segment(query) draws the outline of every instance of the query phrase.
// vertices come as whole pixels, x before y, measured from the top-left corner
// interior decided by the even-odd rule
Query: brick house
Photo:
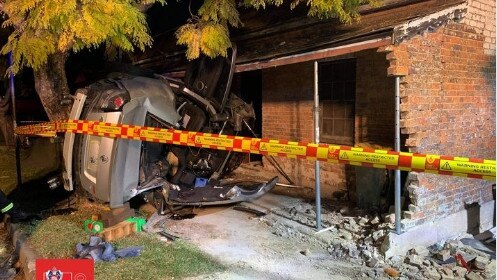
[[[361,21],[350,25],[339,24],[334,21],[320,21],[305,17],[302,11],[296,11],[290,17],[287,9],[275,9],[270,13],[248,12],[242,16],[245,26],[232,35],[238,46],[237,83],[241,95],[253,100],[260,118],[259,129],[262,137],[313,142],[313,121],[314,61],[318,60],[321,134],[321,142],[354,146],[387,149],[394,149],[394,76],[400,77],[401,115],[401,151],[494,159],[496,154],[495,114],[495,0],[421,0],[417,1],[385,0],[382,7],[361,7]],[[481,210],[476,223],[471,224],[472,218],[466,218],[466,229],[480,231],[492,227],[494,206],[491,181],[435,175],[426,173],[403,172],[404,203],[402,224],[404,230],[435,221],[473,207]],[[383,170],[324,163],[322,167],[321,178],[322,197],[351,200],[366,208],[392,205],[392,173]],[[171,48],[171,41],[163,42],[156,40],[156,47],[146,54],[135,57],[136,64],[162,71],[180,70],[184,63],[181,55],[161,52]],[[279,163],[297,185],[314,187],[314,164],[310,161],[280,158]],[[264,164],[270,170],[272,165]]]

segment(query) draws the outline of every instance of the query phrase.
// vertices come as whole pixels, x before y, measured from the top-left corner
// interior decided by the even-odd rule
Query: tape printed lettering
[[[94,125],[93,128],[94,132],[99,133],[120,134],[121,132],[121,128],[119,127],[103,125]]]
[[[449,172],[469,174],[473,174],[487,176],[494,176],[496,169],[496,164],[483,163],[465,162],[461,161],[449,160],[440,160],[440,170]]]
[[[339,158],[341,160],[346,160],[354,162],[362,162],[374,164],[389,165],[397,165],[399,156],[398,155],[363,152],[347,150],[341,150]]]
[[[273,153],[283,153],[291,155],[300,155],[305,156],[307,151],[307,147],[305,146],[301,146],[285,144],[273,143],[261,143],[260,146],[260,151],[268,152]]]
[[[163,141],[171,141],[173,138],[173,133],[166,131],[162,131],[144,130],[140,130],[139,134],[140,136],[141,137],[153,139],[157,139]]]
[[[224,138],[207,136],[195,136],[195,141],[194,139],[195,144],[207,145],[212,146],[231,147],[233,147],[233,139]]]

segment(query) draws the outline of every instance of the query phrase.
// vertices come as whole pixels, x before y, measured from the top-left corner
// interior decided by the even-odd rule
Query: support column
[[[318,63],[316,60],[314,63],[314,106],[313,110],[314,116],[314,143],[319,144],[320,133],[319,120],[319,102],[318,79]],[[316,214],[316,229],[319,230],[321,229],[321,208],[320,185],[320,162],[316,160],[315,163],[315,192]]]
[[[396,75],[395,80],[395,151],[400,152],[400,77]],[[395,226],[396,234],[401,234],[401,185],[400,170],[396,169],[394,179],[395,177]]]

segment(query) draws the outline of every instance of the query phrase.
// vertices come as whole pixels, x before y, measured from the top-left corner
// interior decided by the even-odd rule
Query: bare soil
[[[13,259],[13,251],[11,242],[3,223],[0,223],[0,280],[13,280],[16,275],[16,271],[13,267],[13,263],[16,259]]]

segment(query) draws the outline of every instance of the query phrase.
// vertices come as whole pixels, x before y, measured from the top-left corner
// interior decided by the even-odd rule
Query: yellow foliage
[[[178,44],[187,46],[187,50],[186,54],[188,59],[195,59],[202,53],[212,57],[220,55],[226,56],[227,50],[231,45],[229,38],[229,33],[228,26],[238,27],[242,24],[240,20],[235,0],[205,0],[198,12],[198,16],[193,17],[188,23],[182,26],[177,30],[176,35]],[[349,23],[358,19],[359,15],[357,9],[360,5],[367,4],[377,4],[379,0],[293,0],[290,4],[291,10],[300,4],[305,4],[309,7],[308,15],[323,19],[336,18],[345,23]],[[264,8],[268,5],[280,6],[284,0],[241,0],[243,6],[259,9]]]
[[[9,18],[3,23],[4,27],[14,27],[14,31],[9,37],[7,44],[3,46],[1,52],[5,54],[12,51],[13,55],[13,70],[17,71],[21,66],[28,66],[36,69],[45,63],[49,55],[59,52],[65,53],[71,51],[76,52],[84,48],[94,48],[102,44],[109,44],[126,51],[131,51],[136,47],[142,50],[153,42],[148,32],[145,16],[138,8],[137,4],[165,3],[164,0],[19,0],[4,0],[4,9]]]
[[[9,18],[2,24],[6,27],[14,27],[14,31],[1,51],[4,55],[12,50],[14,71],[25,65],[36,69],[45,63],[49,55],[59,52],[76,52],[84,48],[95,48],[102,44],[131,52],[136,47],[142,50],[153,42],[148,33],[145,16],[137,7],[141,4],[165,3],[165,0],[4,0],[4,10]],[[203,4],[194,17],[187,23],[179,28],[176,33],[177,43],[187,46],[187,59],[195,59],[202,53],[211,57],[226,56],[227,50],[231,45],[229,38],[229,27],[240,27],[241,23],[236,0],[204,0]],[[323,18],[337,18],[343,22],[350,22],[358,18],[357,7],[367,3],[375,3],[380,0],[292,0],[290,7],[293,8],[300,4],[306,4],[309,9],[308,15]],[[264,8],[268,5],[281,5],[284,0],[243,0],[239,3],[246,7]]]
[[[201,22],[196,24],[190,23],[183,25],[176,33],[178,44],[186,45],[187,47],[186,55],[188,59],[195,59],[202,53],[210,57],[223,56],[227,56],[227,48],[231,46],[226,26],[222,24],[206,21],[208,22]]]
[[[226,27],[222,24],[209,22],[204,25],[201,31],[200,48],[203,53],[212,58],[220,55],[225,57],[227,54],[227,50],[226,46],[230,47],[231,43],[228,35],[228,31]]]
[[[239,13],[236,7],[236,4],[234,0],[205,0],[198,12],[203,21],[209,21],[215,23],[227,23],[234,27],[238,27],[241,23],[239,17]]]
[[[193,59],[199,57],[200,53],[200,48],[201,30],[194,24],[189,23],[180,27],[176,33],[177,39],[178,44],[187,45],[187,50],[186,55],[188,59]]]

